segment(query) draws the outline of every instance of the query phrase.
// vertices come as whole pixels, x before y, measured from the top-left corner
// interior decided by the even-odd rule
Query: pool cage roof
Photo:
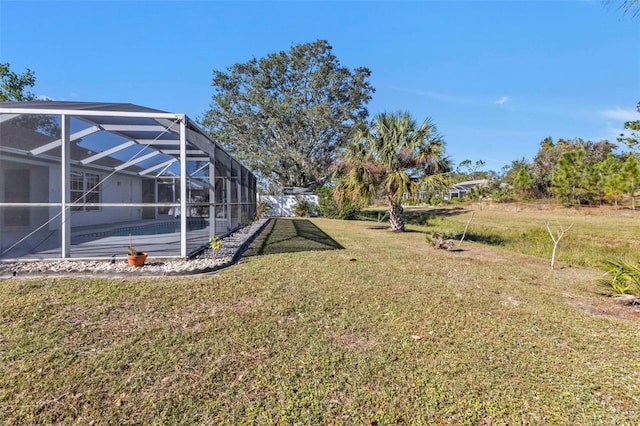
[[[50,101],[30,101],[26,102],[0,102],[0,152],[43,160],[60,161],[68,167],[89,167],[104,170],[108,173],[126,174],[143,178],[161,179],[165,178],[179,179],[181,194],[187,194],[187,187],[192,185],[200,188],[212,185],[208,179],[199,180],[198,176],[208,173],[207,166],[213,165],[255,178],[252,173],[233,158],[190,119],[184,114],[172,113],[127,103],[72,102]],[[180,252],[182,256],[186,256],[187,250],[184,236],[186,228],[183,220],[183,239]],[[186,197],[182,197],[180,210],[184,219],[187,215]],[[44,128],[48,123],[55,130],[42,132],[43,122],[34,117],[45,117]],[[62,257],[68,257],[63,242]],[[21,121],[27,119],[33,122],[24,126]]]
[[[189,148],[183,152],[187,161],[208,161],[215,157],[215,150],[222,151],[196,124],[185,115],[161,111],[132,104],[118,103],[37,101],[33,102],[8,102],[0,103],[0,124],[25,114],[49,116],[68,116],[78,119],[78,123],[74,125],[69,136],[70,142],[81,141],[88,155],[71,161],[84,165],[113,167],[116,171],[134,173],[141,176],[177,175],[181,152],[181,125],[184,125],[184,139]],[[29,146],[13,147],[30,155],[39,156],[59,150],[62,143],[62,137],[35,146],[32,140]],[[94,137],[106,133],[120,137],[111,139]]]

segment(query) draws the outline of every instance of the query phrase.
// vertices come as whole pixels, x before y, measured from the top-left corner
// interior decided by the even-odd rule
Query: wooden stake
[[[467,230],[473,218],[475,212],[472,211],[471,216],[466,225],[464,229],[463,234],[458,244],[458,246],[459,248],[466,235]]]

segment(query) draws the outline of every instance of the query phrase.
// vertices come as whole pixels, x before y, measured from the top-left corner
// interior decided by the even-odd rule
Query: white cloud
[[[614,109],[611,109],[600,112],[604,117],[618,121],[629,121],[636,120],[640,119],[640,115],[637,111],[632,109],[627,109],[618,108]]]
[[[495,100],[495,104],[502,105],[506,104],[509,100],[510,99],[506,96],[502,96],[501,98],[496,101]]]

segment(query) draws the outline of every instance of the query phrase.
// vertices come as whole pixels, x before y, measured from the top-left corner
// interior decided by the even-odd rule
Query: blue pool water
[[[132,236],[151,235],[173,233],[180,232],[180,221],[162,221],[164,222],[151,223],[139,225],[117,227],[113,229],[95,232],[86,233],[76,238],[82,240],[108,237],[115,236]],[[192,231],[204,229],[208,226],[208,220],[202,219],[189,219],[187,222],[187,231]]]
[[[134,226],[119,228],[109,231],[108,236],[126,236],[130,235],[134,236],[143,235],[149,235],[171,233],[180,232],[180,221],[174,221],[172,222],[164,222],[152,223],[138,226]],[[202,219],[192,219],[187,221],[187,231],[190,231],[203,229],[207,226],[208,222]]]

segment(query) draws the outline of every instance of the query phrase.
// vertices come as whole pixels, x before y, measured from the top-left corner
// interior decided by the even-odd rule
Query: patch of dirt
[[[504,292],[499,294],[502,300],[502,305],[505,306],[512,306],[516,307],[520,305],[521,301],[518,300],[513,296]]]
[[[349,334],[345,334],[335,338],[340,346],[347,349],[359,351],[364,351],[370,349],[374,347],[378,344],[375,340],[367,339],[366,337]]]
[[[246,298],[234,303],[233,303],[231,307],[232,311],[242,313],[249,312],[261,306],[264,303],[260,300],[255,298]]]
[[[576,308],[589,315],[610,317],[632,321],[640,322],[640,305],[627,305],[617,302],[613,297],[591,298],[587,298],[564,294],[566,303]]]

